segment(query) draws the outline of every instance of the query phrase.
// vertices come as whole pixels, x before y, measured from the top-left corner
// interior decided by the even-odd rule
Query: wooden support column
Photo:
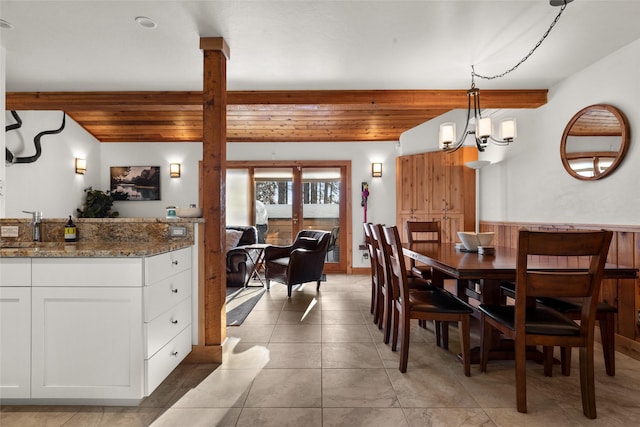
[[[226,63],[229,56],[229,49],[223,38],[200,38],[200,47],[203,51],[204,60],[203,103],[203,146],[202,179],[200,183],[203,193],[203,215],[205,219],[203,256],[204,266],[204,278],[199,295],[199,309],[205,311],[199,316],[205,325],[199,325],[199,337],[203,337],[203,341],[194,346],[190,361],[199,362],[214,362],[218,363],[222,361],[222,343],[226,337],[226,315],[225,308],[226,286],[226,275],[224,245],[226,216],[226,116],[227,108]]]

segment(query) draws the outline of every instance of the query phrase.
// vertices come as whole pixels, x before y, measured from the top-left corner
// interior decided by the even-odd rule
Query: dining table
[[[467,251],[459,244],[451,243],[415,243],[402,245],[404,255],[418,262],[432,267],[432,284],[443,287],[446,279],[454,279],[454,293],[464,301],[475,300],[483,304],[499,304],[505,302],[500,287],[503,282],[516,282],[516,272],[517,248],[501,246],[495,246],[489,254]],[[585,267],[585,260],[575,258],[535,257],[529,267],[544,269],[573,267],[577,269]],[[604,273],[604,279],[634,279],[638,277],[638,268],[613,263],[606,263]],[[512,343],[500,339],[499,334],[494,334],[491,345],[489,359],[513,359]],[[479,363],[479,349],[474,347],[471,357],[472,363]],[[533,349],[527,357],[541,361],[541,354]],[[471,304],[474,309],[474,316],[479,318],[479,311]]]

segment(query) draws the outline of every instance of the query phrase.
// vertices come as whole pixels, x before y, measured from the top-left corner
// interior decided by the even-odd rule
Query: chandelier
[[[516,69],[530,57],[546,38],[557,22],[568,4],[574,0],[550,0],[550,6],[561,6],[559,12],[545,33],[533,48],[514,66],[502,73],[491,76],[476,74],[473,64],[471,68],[471,87],[467,92],[468,101],[467,116],[463,131],[459,139],[457,139],[456,124],[452,122],[442,123],[439,130],[439,146],[443,151],[452,152],[458,150],[464,143],[468,135],[473,135],[478,151],[484,151],[489,141],[497,145],[507,145],[515,140],[517,131],[515,118],[504,119],[498,126],[499,130],[497,138],[495,135],[492,119],[488,117],[483,117],[480,102],[480,91],[475,85],[475,77],[490,80],[502,77]]]

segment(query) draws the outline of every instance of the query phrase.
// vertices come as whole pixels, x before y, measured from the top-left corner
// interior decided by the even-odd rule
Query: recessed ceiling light
[[[2,19],[0,19],[0,27],[1,29],[5,29],[9,30],[14,28],[14,26],[10,23]]]
[[[135,17],[135,21],[143,28],[148,29],[153,29],[157,28],[157,23],[151,19],[147,17],[141,16]]]

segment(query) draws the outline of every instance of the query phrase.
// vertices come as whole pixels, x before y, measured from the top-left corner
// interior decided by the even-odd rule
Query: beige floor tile
[[[345,426],[354,427],[403,427],[409,425],[401,408],[323,408],[323,427],[341,427]]]
[[[455,427],[491,427],[496,425],[493,422],[485,412],[485,411],[479,408],[408,408],[404,410],[409,426],[414,427],[440,426]]]
[[[277,324],[321,324],[322,312],[318,309],[313,306],[310,310],[304,311],[283,310],[279,315],[277,320]]]
[[[249,408],[254,407],[317,408],[321,407],[322,403],[321,369],[265,369],[259,373],[254,381],[244,406]]]
[[[224,362],[219,369],[262,369],[269,361],[269,351],[267,348],[267,343],[254,343],[252,342],[246,343],[235,337],[229,337],[224,345],[223,354],[223,358]]]
[[[237,427],[253,427],[257,426],[266,427],[320,427],[323,425],[322,420],[322,410],[319,408],[244,408],[237,423]]]
[[[322,317],[322,324],[329,325],[329,324],[340,325],[354,324],[359,325],[365,325],[365,320],[362,314],[359,310],[348,311],[334,310],[324,310]]]
[[[152,427],[183,427],[187,426],[192,427],[232,427],[236,425],[241,409],[239,408],[170,408],[155,421],[153,422]]]
[[[276,324],[280,313],[276,310],[262,309],[264,310],[256,310],[254,309],[241,324],[246,325],[272,325]]]
[[[57,406],[3,406],[0,415],[0,426],[5,427],[23,427],[56,426],[61,426],[77,414],[79,408],[75,407]]]
[[[350,324],[348,325],[322,325],[322,342],[365,342],[369,343],[373,342],[371,335],[366,325],[354,325]]]
[[[383,368],[382,361],[374,343],[358,343],[348,342],[346,343],[322,343],[322,367],[331,369],[344,368]]]
[[[241,370],[219,369],[210,374],[201,384],[190,390],[172,406],[186,408],[219,408],[242,407],[246,399],[247,394],[255,378],[259,374],[260,370],[252,369]]]
[[[395,392],[384,369],[323,369],[322,375],[323,393],[323,407],[327,408],[334,407],[399,407],[399,403]]]
[[[270,369],[319,369],[322,367],[321,360],[321,354],[322,348],[320,343],[272,343],[268,344],[269,360],[265,368]]]
[[[404,374],[396,369],[389,369],[388,374],[402,407],[426,408],[439,407],[480,407],[472,396],[459,382],[466,380],[461,369],[459,378],[448,371],[444,371],[437,366],[426,369],[419,369],[411,368]]]
[[[270,336],[276,326],[272,324],[263,325],[243,324],[244,325],[229,327],[227,329],[227,335],[230,339],[232,337],[239,338],[242,342],[249,343],[257,343],[269,341]]]
[[[286,324],[282,325],[279,324],[275,326],[270,342],[304,342],[306,343],[321,342],[321,325],[290,325]]]

